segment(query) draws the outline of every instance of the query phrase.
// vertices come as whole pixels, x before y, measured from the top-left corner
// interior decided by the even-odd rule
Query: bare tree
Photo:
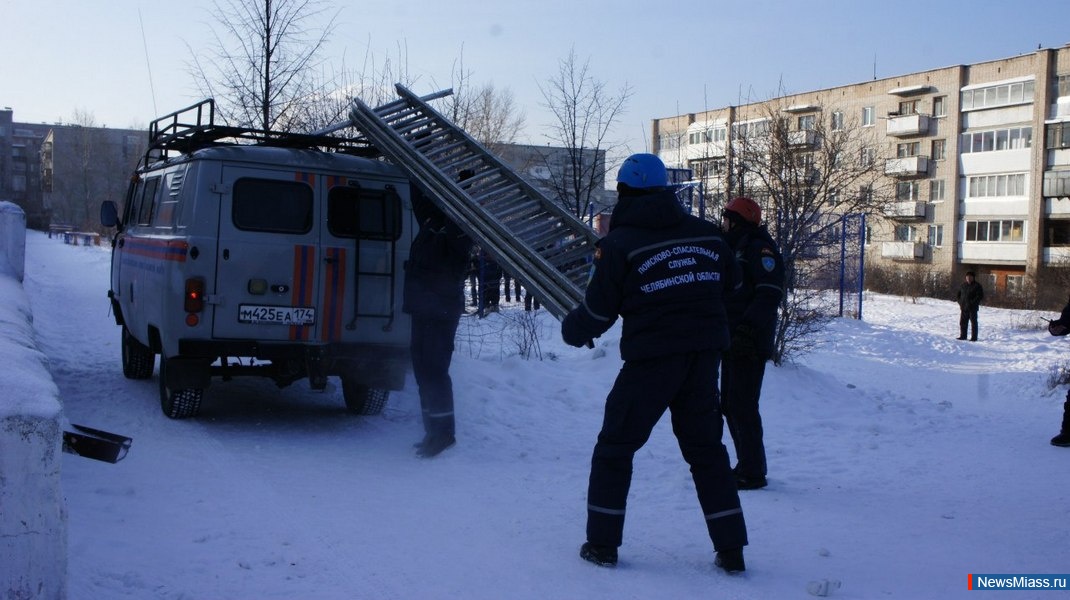
[[[631,89],[626,83],[615,93],[611,93],[604,82],[595,79],[590,72],[589,59],[580,64],[573,47],[567,56],[558,62],[558,72],[539,88],[546,103],[542,105],[556,117],[547,136],[553,143],[565,148],[567,155],[564,176],[552,176],[550,183],[559,199],[573,214],[582,217],[586,215],[604,187],[607,168],[605,157],[621,145],[611,143],[608,137],[613,125],[622,114],[632,93]],[[561,169],[555,165],[546,165],[552,173],[560,173]]]
[[[829,280],[839,271],[839,260],[845,216],[884,211],[893,197],[892,189],[883,173],[883,164],[877,160],[878,143],[871,129],[843,119],[845,113],[831,108],[824,112],[792,113],[777,100],[758,105],[757,114],[742,116],[729,132],[728,197],[747,194],[762,205],[767,224],[783,255],[786,274],[785,294],[782,302],[773,360],[777,364],[794,354],[803,353],[815,343],[816,335],[835,314],[826,307],[828,296],[823,290],[833,286]]]
[[[517,105],[512,91],[508,89],[499,89],[489,82],[475,87],[472,82],[473,73],[464,67],[463,50],[461,56],[455,63],[451,73],[451,87],[454,93],[440,100],[443,114],[479,142],[493,151],[502,145],[514,143],[525,124],[525,115]]]
[[[217,110],[224,121],[230,125],[265,130],[307,130],[311,128],[304,120],[309,115],[309,105],[319,102],[328,86],[316,76],[321,65],[317,57],[335,27],[335,16],[327,17],[327,6],[319,0],[216,0],[213,6],[217,24],[212,29],[216,45],[202,58],[193,53],[191,71],[202,93],[216,99]],[[325,25],[314,25],[318,19],[327,18]]]
[[[357,68],[349,68],[345,63],[337,70],[326,67],[316,77],[321,83],[316,86],[319,91],[312,95],[311,101],[301,107],[301,121],[306,131],[317,131],[347,121],[354,97],[373,107],[395,100],[397,96],[394,86],[397,82],[410,88],[416,81],[408,71],[407,46],[402,42],[398,43],[396,56],[386,55],[380,56],[373,52],[369,41],[361,66]],[[362,134],[355,128],[345,128],[336,135],[356,137]]]

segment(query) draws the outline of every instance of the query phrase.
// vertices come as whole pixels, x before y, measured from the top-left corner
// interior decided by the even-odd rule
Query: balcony
[[[906,220],[913,219],[923,219],[926,215],[926,203],[919,201],[900,201],[889,204],[883,211],[884,215],[889,218]]]
[[[893,242],[882,242],[881,253],[882,258],[887,258],[897,260],[916,260],[924,257],[926,244],[924,242],[908,241],[897,241]]]
[[[799,130],[788,132],[788,136],[787,141],[789,146],[795,148],[811,148],[816,147],[818,140],[818,133],[814,130]]]
[[[894,158],[886,160],[885,174],[889,176],[907,178],[927,175],[929,168],[929,157],[919,155],[908,157]]]
[[[887,121],[887,133],[889,136],[902,137],[927,134],[929,129],[929,116],[920,114],[899,115],[895,113],[889,113]]]

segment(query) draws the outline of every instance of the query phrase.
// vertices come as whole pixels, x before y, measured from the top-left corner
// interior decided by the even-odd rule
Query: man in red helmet
[[[735,447],[737,463],[734,469],[738,490],[760,489],[767,485],[767,468],[759,403],[766,362],[772,356],[779,305],[783,295],[785,273],[781,253],[765,227],[761,226],[761,210],[757,203],[746,197],[736,197],[726,204],[721,222],[726,239],[734,251],[743,273],[742,285],[733,293],[726,296],[725,301],[732,336],[731,345],[721,363],[721,398],[722,410]]]

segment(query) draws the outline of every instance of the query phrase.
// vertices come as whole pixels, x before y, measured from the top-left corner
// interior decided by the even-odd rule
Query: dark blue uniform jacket
[[[403,309],[406,313],[430,317],[447,317],[459,315],[464,312],[464,283],[472,242],[464,233],[425,197],[413,187],[413,210],[421,226],[410,247],[410,254],[405,266]]]
[[[767,359],[772,355],[778,314],[778,308],[784,293],[785,273],[782,256],[765,227],[751,226],[739,231],[730,231],[725,234],[734,250],[743,275],[740,287],[733,293],[727,294],[725,300],[730,326],[733,330],[741,324],[748,326],[755,332],[754,340],[760,358]]]
[[[601,335],[612,326],[618,315],[624,318],[620,350],[623,360],[643,359],[702,350],[725,350],[729,344],[729,331],[722,297],[726,289],[734,289],[740,278],[739,268],[718,227],[686,213],[670,190],[660,190],[642,196],[621,196],[611,216],[610,231],[597,245],[591,276],[583,303],[568,314],[562,323],[562,337],[568,343],[578,346]]]

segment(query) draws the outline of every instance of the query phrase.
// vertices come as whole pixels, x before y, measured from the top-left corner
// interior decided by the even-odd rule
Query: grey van
[[[383,161],[320,146],[328,141],[298,136],[257,139],[252,145],[225,141],[244,132],[200,122],[188,127],[173,117],[189,108],[152,123],[149,154],[134,174],[123,207],[105,201],[100,212],[103,225],[115,227],[109,296],[122,339],[122,366],[125,377],[146,380],[153,376],[156,355],[160,356],[159,391],[163,412],[173,419],[196,416],[212,377],[265,376],[283,387],[306,377],[312,389],[325,389],[329,377],[340,377],[346,407],[363,415],[380,413],[390,390],[402,389],[408,364],[409,318],[401,310],[402,268],[415,227],[411,212],[409,180],[399,169]]]

